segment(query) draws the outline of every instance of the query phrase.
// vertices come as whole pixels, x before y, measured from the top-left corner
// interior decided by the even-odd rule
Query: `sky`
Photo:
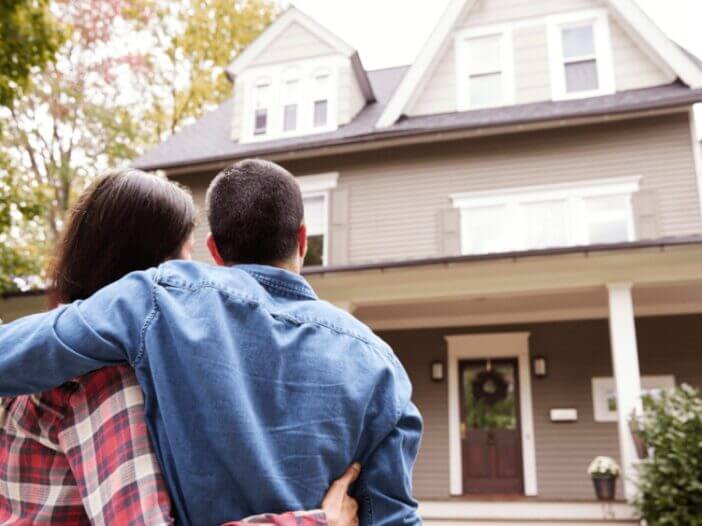
[[[448,4],[449,0],[292,0],[293,4],[307,13],[358,50],[365,67],[370,70],[409,64],[414,60]],[[702,0],[637,0],[640,5],[668,36],[702,58]],[[698,122],[702,138],[702,104],[698,109]]]

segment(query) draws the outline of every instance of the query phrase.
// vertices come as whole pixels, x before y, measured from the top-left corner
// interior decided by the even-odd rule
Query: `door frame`
[[[529,497],[538,495],[537,482],[533,409],[531,387],[531,370],[529,356],[529,332],[513,332],[507,333],[448,335],[444,337],[447,343],[448,395],[448,409],[450,494],[457,496],[463,496],[462,449],[460,435],[460,414],[459,361],[464,360],[475,360],[501,358],[516,358],[518,362],[520,421],[522,451],[524,494]]]

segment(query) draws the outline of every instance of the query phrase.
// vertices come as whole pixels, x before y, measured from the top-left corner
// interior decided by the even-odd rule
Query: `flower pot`
[[[616,491],[616,477],[609,475],[593,475],[592,478],[595,491],[598,500],[603,501],[612,501],[615,499]]]
[[[646,443],[639,433],[638,430],[638,423],[635,419],[629,420],[629,426],[632,436],[637,454],[639,459],[644,459],[648,458],[648,448]]]

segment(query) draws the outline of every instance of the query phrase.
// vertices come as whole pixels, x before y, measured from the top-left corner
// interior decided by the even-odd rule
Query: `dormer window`
[[[333,59],[325,58],[298,62],[291,64],[279,64],[261,67],[246,72],[237,82],[247,87],[244,107],[247,117],[243,119],[242,142],[250,141],[271,140],[279,138],[331,131],[338,127],[339,63]]]
[[[615,89],[608,21],[606,11],[594,11],[553,17],[549,19],[549,38],[551,77],[554,99],[557,100],[588,97],[613,93]]]
[[[269,80],[263,80],[258,82],[255,88],[254,127],[254,135],[260,136],[266,134],[268,130],[269,116],[271,101],[271,85]]]
[[[514,69],[511,30],[505,27],[493,27],[461,32],[456,39],[458,77],[457,82],[459,111],[495,107],[514,103]]]
[[[314,82],[313,122],[314,128],[322,128],[327,126],[328,121],[330,90],[330,80],[328,71],[324,71],[315,73]]]

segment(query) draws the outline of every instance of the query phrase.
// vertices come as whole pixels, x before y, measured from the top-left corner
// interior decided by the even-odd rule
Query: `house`
[[[289,9],[229,66],[234,97],[137,160],[135,167],[160,171],[190,187],[200,204],[213,175],[236,160],[255,156],[278,161],[297,176],[303,192],[312,249],[305,274],[320,296],[357,315],[392,345],[414,383],[414,400],[425,417],[425,435],[415,471],[415,490],[426,524],[637,524],[633,507],[636,453],[627,418],[641,407],[640,394],[684,383],[702,388],[702,162],[691,106],[702,101],[702,62],[668,39],[632,0],[452,0],[415,62],[408,67],[366,71],[355,49],[296,8]],[[586,467],[598,454],[615,457],[623,467],[616,503],[597,503]],[[24,297],[0,301],[0,316],[10,318],[37,308],[38,298]],[[206,260],[204,216],[195,257]]]

